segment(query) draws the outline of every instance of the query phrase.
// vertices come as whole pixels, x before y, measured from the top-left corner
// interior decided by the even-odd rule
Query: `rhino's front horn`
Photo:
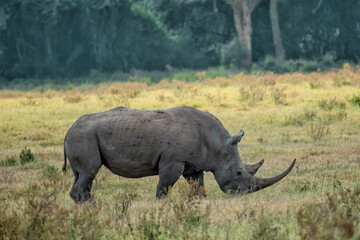
[[[277,182],[284,178],[290,172],[294,166],[296,161],[296,159],[295,158],[289,168],[280,174],[274,177],[268,178],[261,178],[255,177],[255,185],[251,190],[251,192],[254,192],[265,188],[272,185]]]
[[[264,163],[264,159],[262,159],[262,160],[255,164],[249,165],[245,164],[245,167],[246,171],[252,175],[256,175],[255,174],[262,165]]]

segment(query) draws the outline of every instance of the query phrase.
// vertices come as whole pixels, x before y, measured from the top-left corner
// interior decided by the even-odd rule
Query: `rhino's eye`
[[[237,176],[241,176],[242,174],[243,173],[239,170],[238,172],[237,170]]]

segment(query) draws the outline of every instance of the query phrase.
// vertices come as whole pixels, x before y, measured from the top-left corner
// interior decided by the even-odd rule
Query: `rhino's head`
[[[218,164],[216,168],[213,172],[216,180],[223,192],[249,193],[254,192],[267,187],[279,181],[287,175],[292,169],[294,165],[296,160],[293,161],[289,168],[282,173],[274,177],[270,178],[260,178],[253,176],[265,160],[261,160],[259,163],[252,165],[247,165],[243,164],[240,158],[238,150],[237,145],[241,140],[245,132],[241,130],[241,132],[235,136],[231,137],[224,142],[220,150]]]

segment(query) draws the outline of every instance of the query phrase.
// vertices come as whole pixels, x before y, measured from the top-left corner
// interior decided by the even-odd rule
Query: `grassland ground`
[[[314,72],[307,74],[295,73],[278,75],[271,73],[243,74],[207,79],[203,72],[198,73],[199,81],[189,83],[174,80],[170,82],[165,80],[150,86],[139,83],[123,83],[101,84],[84,91],[74,89],[67,91],[0,91],[0,162],[0,239],[228,239],[360,239],[360,67],[352,68],[346,64],[342,69],[325,73]],[[92,201],[77,206],[68,195],[73,179],[71,171],[64,175],[60,172],[63,161],[63,141],[66,132],[76,119],[86,113],[103,111],[119,106],[148,109],[166,108],[181,105],[186,105],[210,112],[218,117],[231,134],[237,134],[241,128],[245,131],[245,136],[239,146],[240,157],[244,163],[254,163],[264,158],[266,162],[256,175],[265,177],[272,176],[282,171],[296,158],[296,166],[286,178],[277,184],[254,194],[241,196],[227,195],[221,191],[211,173],[205,173],[205,185],[207,198],[199,198],[192,195],[190,186],[182,179],[175,185],[166,199],[155,201],[157,176],[138,179],[126,179],[112,174],[103,166],[94,181]]]

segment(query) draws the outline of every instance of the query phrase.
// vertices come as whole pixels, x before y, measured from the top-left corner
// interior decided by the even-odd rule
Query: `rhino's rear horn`
[[[296,159],[294,159],[292,163],[287,170],[286,170],[280,174],[274,177],[268,178],[261,178],[255,177],[255,186],[250,190],[253,192],[260,190],[272,185],[277,182],[284,178],[290,172],[294,166],[296,161]]]
[[[264,159],[262,159],[262,160],[255,164],[249,165],[245,164],[245,168],[248,173],[252,175],[256,175],[255,174],[262,165],[264,163]]]

